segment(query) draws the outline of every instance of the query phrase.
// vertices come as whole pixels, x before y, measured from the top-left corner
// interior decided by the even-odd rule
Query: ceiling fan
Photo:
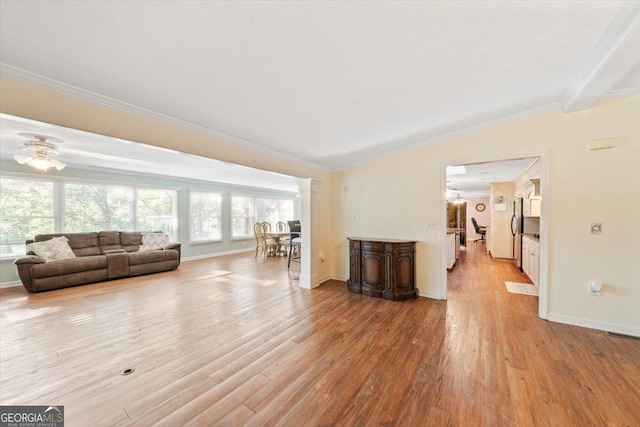
[[[14,159],[20,164],[25,164],[40,170],[45,171],[53,167],[57,170],[61,170],[66,167],[66,164],[54,158],[50,157],[50,155],[58,155],[60,154],[56,145],[48,141],[50,137],[39,135],[30,135],[27,137],[31,137],[35,138],[26,142],[22,150],[31,154],[15,154]]]

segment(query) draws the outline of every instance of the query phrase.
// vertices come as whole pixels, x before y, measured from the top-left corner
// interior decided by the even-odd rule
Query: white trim
[[[303,274],[301,273],[299,277],[299,285],[301,288],[308,289],[312,289],[317,288],[320,284],[319,280],[317,275],[311,274],[313,275],[309,275]]]
[[[21,286],[23,282],[19,281],[11,281],[9,282],[0,282],[0,289],[8,288],[13,287]]]
[[[332,280],[347,282],[349,278],[349,276],[335,275],[334,275],[329,278]]]
[[[600,99],[629,71],[640,58],[640,53],[637,48],[637,42],[640,37],[640,2],[634,1],[626,1],[584,63],[580,65],[579,71],[575,72],[573,78],[561,96],[560,101],[564,112],[573,112],[590,108]]]
[[[6,78],[42,89],[78,99],[149,120],[174,128],[179,129],[229,144],[244,148],[327,173],[332,172],[329,168],[274,150],[266,148],[254,143],[163,114],[146,109],[65,83],[3,63],[0,63],[0,77]]]
[[[331,280],[331,276],[328,274],[321,276],[318,280],[318,286],[319,286],[325,282],[329,280]]]
[[[213,253],[183,258],[182,257],[181,262],[186,262],[210,258],[223,256],[230,255],[247,252],[251,252],[255,251],[255,247],[251,247],[249,248],[245,248],[234,250]]]
[[[188,245],[191,246],[196,246],[205,244],[216,243],[222,242],[223,240],[222,238],[217,238],[219,239],[198,240],[194,241],[189,240]]]
[[[426,292],[428,293],[424,294],[419,293],[417,296],[432,299],[441,300],[445,299],[439,294],[434,292]]]
[[[485,130],[491,129],[499,126],[535,116],[551,111],[560,109],[560,104],[557,102],[552,102],[538,107],[490,120],[454,131],[422,140],[418,142],[361,159],[355,162],[351,162],[336,166],[331,170],[334,172],[364,165],[369,163],[396,155],[411,151],[427,146],[448,141],[452,139],[463,137]]]
[[[546,202],[541,205],[540,242],[540,266],[538,316],[543,319],[548,319],[548,280],[549,274],[548,270],[549,244],[548,203]],[[549,186],[548,167],[549,159],[548,152],[543,151],[517,155],[509,155],[504,157],[492,158],[488,158],[456,162],[455,165],[462,165],[506,161],[515,159],[534,158],[538,158],[541,165],[541,189],[544,199],[549,200]],[[441,273],[440,290],[442,297],[437,299],[447,299],[447,287],[448,279],[446,267],[447,263],[446,256],[446,235],[444,232],[442,221],[440,221],[439,232],[442,232],[440,243],[440,269]],[[446,161],[441,163],[441,205],[440,214],[446,216],[446,166],[451,164],[451,161]]]
[[[630,97],[640,96],[640,87],[633,87],[635,88],[630,88],[610,90],[602,97],[602,100],[609,100],[621,98]]]
[[[595,321],[587,319],[554,313],[548,313],[548,320],[559,323],[599,330],[638,337],[640,337],[640,328],[636,327],[622,325],[605,322]]]

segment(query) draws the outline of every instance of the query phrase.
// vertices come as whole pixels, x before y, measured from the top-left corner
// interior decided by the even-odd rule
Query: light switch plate
[[[590,233],[593,235],[598,235],[602,234],[602,223],[591,223],[590,229]]]

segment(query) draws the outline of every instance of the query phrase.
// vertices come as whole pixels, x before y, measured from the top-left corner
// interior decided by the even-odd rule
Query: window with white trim
[[[294,199],[272,199],[257,197],[240,196],[232,195],[232,238],[252,237],[254,222],[267,222],[271,224],[271,230],[275,230],[277,221],[287,222],[294,219]]]
[[[134,212],[133,208],[134,196],[134,187],[104,184],[71,183],[67,182],[63,184],[64,190],[64,222],[63,231],[68,233],[96,231],[134,231]]]
[[[176,191],[174,190],[151,188],[139,188],[135,189],[136,201],[135,219],[136,221],[135,228],[138,230],[153,231],[161,231],[170,236],[175,240],[177,236],[175,231],[177,226],[176,197]]]
[[[38,234],[115,230],[120,231],[162,231],[168,234],[174,242],[177,238],[177,190],[138,187],[103,183],[92,183],[45,179],[34,179],[2,175],[0,179],[1,192],[0,229],[0,256],[5,257],[25,255],[25,240],[31,239]]]
[[[251,197],[231,195],[231,202],[232,232],[232,238],[240,238],[253,237],[254,235],[253,227],[255,223],[255,216],[254,199]]]
[[[32,238],[37,234],[52,233],[56,231],[54,191],[54,184],[50,181],[9,177],[0,177],[0,256],[25,255],[25,241]]]
[[[220,193],[200,191],[190,191],[190,243],[201,243],[221,240],[221,204],[222,196]]]
[[[294,219],[294,203],[293,199],[277,199],[255,198],[256,216],[257,221],[266,222],[270,223],[274,231],[276,224],[278,221],[286,222]]]

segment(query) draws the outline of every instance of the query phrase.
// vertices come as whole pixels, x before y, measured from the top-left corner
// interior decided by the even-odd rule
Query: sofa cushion
[[[46,262],[67,259],[76,257],[68,243],[68,239],[62,235],[58,237],[54,237],[48,240],[28,244],[26,248],[27,253],[32,252],[44,259]]]
[[[106,256],[101,255],[99,256],[93,256],[79,257],[72,259],[59,260],[38,264],[32,266],[32,278],[39,278],[77,273],[94,270],[107,269],[107,260]]]
[[[139,250],[140,245],[142,245],[142,232],[120,232],[120,244],[123,249],[128,252],[134,252]]]
[[[108,251],[121,249],[120,238],[120,231],[102,231],[98,233],[98,240],[102,255]]]
[[[178,258],[178,252],[174,250],[155,250],[153,251],[146,251],[130,253],[129,256],[129,265],[131,266],[149,263],[160,262],[164,261],[177,260]]]

